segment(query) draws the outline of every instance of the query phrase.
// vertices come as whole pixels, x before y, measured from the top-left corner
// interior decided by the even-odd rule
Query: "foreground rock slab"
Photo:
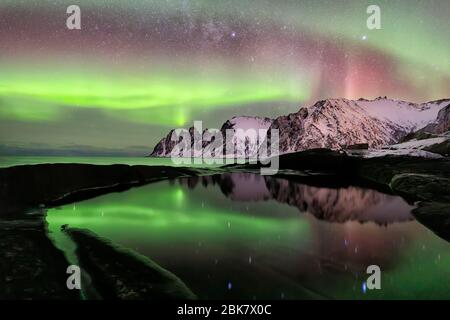
[[[26,165],[0,169],[0,219],[14,219],[24,214],[26,210],[33,209],[39,206],[59,205],[63,203],[68,203],[110,192],[125,190],[133,186],[161,180],[201,174],[199,170],[161,166],[98,165],[80,164],[43,164],[39,165]]]
[[[67,228],[65,231],[77,245],[76,253],[80,263],[80,267],[88,272],[94,286],[103,299],[139,300],[168,299],[194,299],[196,297],[188,287],[178,278],[173,274],[159,266],[149,259],[130,250],[119,247],[87,230],[72,228]]]
[[[61,251],[56,248],[46,234],[44,224],[41,220],[33,219],[27,219],[18,221],[0,221],[0,300],[7,299],[65,299],[80,299],[81,297],[78,290],[69,290],[66,285],[67,275],[66,271],[69,264]]]

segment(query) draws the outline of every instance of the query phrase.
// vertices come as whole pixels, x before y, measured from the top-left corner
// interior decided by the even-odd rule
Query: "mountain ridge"
[[[369,148],[378,148],[400,142],[405,137],[427,127],[446,127],[438,122],[442,119],[447,122],[449,118],[447,111],[444,116],[440,111],[450,109],[450,99],[442,99],[421,103],[410,102],[381,97],[370,100],[362,98],[355,100],[343,98],[332,98],[320,100],[310,106],[302,107],[296,112],[274,118],[251,116],[236,116],[224,122],[220,130],[225,141],[223,143],[224,157],[248,158],[255,157],[258,153],[258,147],[263,143],[271,144],[271,129],[279,129],[279,153],[283,154],[317,148],[327,148],[335,150],[339,150],[355,144],[367,144]],[[166,137],[162,138],[154,148],[150,156],[163,157],[169,157],[177,141],[171,141],[173,128]],[[215,140],[210,136],[205,134],[202,145],[203,150]],[[259,138],[253,134],[245,135],[246,129],[262,130],[262,134]],[[225,129],[233,129],[234,133],[229,141],[225,138]],[[227,153],[225,148],[230,145],[236,148],[233,154]],[[189,130],[192,139],[195,134],[192,126]],[[198,157],[203,155],[197,152],[191,156]],[[244,134],[238,134],[238,129],[244,130]],[[203,133],[207,132],[206,128]]]

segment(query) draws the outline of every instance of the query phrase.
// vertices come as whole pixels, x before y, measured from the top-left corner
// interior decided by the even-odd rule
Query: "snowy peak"
[[[273,120],[269,118],[265,118],[248,116],[238,116],[226,121],[222,126],[221,131],[224,138],[224,156],[226,157],[251,158],[256,157],[260,144],[265,141],[266,137],[267,131],[272,124]]]
[[[424,133],[441,134],[447,131],[450,131],[450,102],[447,100],[442,102],[442,100],[438,102],[435,103],[440,106],[445,105],[445,107],[441,108],[440,109],[437,116],[436,120],[428,124],[417,132],[415,133]]]
[[[260,117],[248,116],[235,116],[225,122],[222,128],[224,128],[224,126],[228,128],[239,128],[244,130],[251,129],[268,129],[272,123],[274,119]]]
[[[280,153],[286,153],[300,151],[315,148],[324,148],[339,149],[345,146],[360,143],[367,143],[371,146],[381,145],[394,142],[395,140],[391,133],[392,129],[390,125],[370,116],[362,107],[353,101],[345,99],[329,99],[319,101],[307,108],[302,108],[296,114],[292,114],[275,119],[274,123],[270,129],[278,129],[280,138]]]
[[[353,100],[342,98],[321,100],[308,107],[302,107],[297,112],[281,116],[275,119],[247,116],[238,116],[226,121],[220,129],[223,139],[223,156],[227,157],[250,158],[257,155],[258,148],[261,144],[270,146],[271,136],[270,129],[278,129],[280,154],[301,151],[314,148],[344,149],[349,146],[359,144],[366,144],[371,148],[378,148],[396,143],[409,134],[423,128],[438,131],[447,130],[449,122],[450,98],[423,103],[415,103],[391,99],[384,97],[379,97],[372,100],[363,99]],[[151,156],[169,156],[176,142],[170,140],[173,130],[155,146]],[[202,143],[203,148],[210,143],[211,135],[206,135],[207,140]],[[189,130],[192,135],[194,130]],[[192,156],[202,156],[196,154]]]
[[[379,97],[373,100],[359,100],[354,102],[363,108],[371,116],[380,120],[385,121],[402,128],[407,131],[417,130],[435,120],[440,109],[450,102],[447,100],[441,100],[418,104],[399,100],[395,100],[384,97],[384,98]]]
[[[340,149],[350,145],[359,144],[368,144],[372,149],[398,142],[405,135],[426,125],[436,120],[439,110],[449,103],[449,100],[442,100],[419,104],[390,99],[386,97],[379,97],[372,100],[363,99],[355,100],[350,100],[343,98],[321,100],[306,108],[302,108],[296,113],[278,117],[274,122],[271,129],[278,129],[280,137],[280,153],[287,153],[305,150],[313,148],[323,148]]]
[[[273,120],[269,118],[246,116],[238,116],[224,122],[220,130],[223,140],[223,146],[222,155],[225,157],[251,158],[256,156],[259,146],[266,138],[267,129],[271,126]],[[161,139],[154,149],[150,156],[163,157],[170,157],[173,149],[178,141],[172,141],[172,135],[175,131],[173,128],[165,138]],[[212,144],[215,138],[208,129],[204,129],[202,146],[204,151],[211,152]],[[195,129],[191,126],[189,133],[193,145]],[[197,157],[203,156],[194,150],[192,156]],[[211,148],[207,149],[208,145]]]

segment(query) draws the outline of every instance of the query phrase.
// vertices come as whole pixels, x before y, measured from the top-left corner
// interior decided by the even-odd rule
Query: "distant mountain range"
[[[0,156],[48,156],[52,157],[54,156],[58,157],[62,156],[67,157],[95,157],[99,156],[104,157],[141,157],[147,153],[148,153],[148,147],[144,146],[132,146],[125,148],[116,148],[100,147],[85,145],[52,146],[48,144],[28,143],[22,145],[8,144],[0,144]]]
[[[275,119],[245,116],[234,117],[224,123],[220,129],[225,138],[225,129],[232,129],[236,133],[223,142],[224,157],[253,157],[257,155],[258,147],[261,143],[254,134],[247,135],[236,129],[255,129],[264,131],[263,139],[271,140],[270,129],[279,129],[279,148],[281,154],[301,151],[314,148],[327,148],[335,150],[344,149],[352,145],[363,144],[370,148],[379,148],[403,141],[407,138],[414,138],[416,133],[424,132],[439,134],[449,130],[450,124],[450,99],[443,99],[419,104],[405,101],[390,99],[386,97],[379,97],[373,100],[361,99],[356,100],[340,99],[328,99],[319,101],[308,107],[303,107],[297,112],[275,118]],[[177,141],[171,141],[173,130],[154,147],[150,156],[161,157],[169,157]],[[205,133],[203,141],[203,148],[207,147],[214,140]],[[232,154],[226,154],[226,146],[230,143],[234,144],[236,151]],[[190,127],[189,132],[193,141],[194,127]],[[191,154],[196,157],[202,154]]]

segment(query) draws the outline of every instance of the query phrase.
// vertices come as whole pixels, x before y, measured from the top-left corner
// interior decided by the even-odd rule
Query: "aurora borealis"
[[[0,4],[0,145],[42,148],[60,148],[70,146],[122,149],[150,149],[170,128],[191,125],[194,120],[205,120],[205,126],[215,127],[235,115],[275,116],[298,110],[299,106],[330,97],[373,98],[379,95],[418,102],[450,97],[450,3],[446,1],[296,1],[180,0],[154,1],[132,0],[126,1],[112,0],[46,1],[2,0]],[[82,13],[82,30],[66,29],[66,8],[73,3],[79,5]],[[366,26],[368,4],[378,4],[381,9],[381,30],[369,30]]]

